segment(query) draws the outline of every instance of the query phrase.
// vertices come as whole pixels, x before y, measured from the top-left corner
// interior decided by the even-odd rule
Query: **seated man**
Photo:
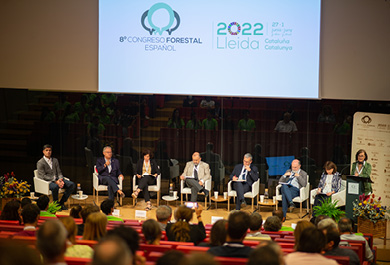
[[[282,185],[280,190],[282,195],[282,203],[283,217],[282,222],[286,221],[286,214],[289,207],[295,207],[294,203],[292,199],[300,195],[300,188],[307,186],[307,173],[301,169],[301,165],[299,160],[296,159],[291,162],[291,169],[288,169],[285,174],[281,177],[279,181]]]
[[[247,233],[248,227],[249,229],[250,218],[249,214],[243,211],[234,211],[229,215],[228,220],[226,242],[223,246],[211,247],[207,252],[213,255],[218,256],[225,257],[248,258],[252,250],[252,248],[243,244],[243,241]]]
[[[47,211],[49,205],[49,201],[50,201],[49,197],[45,195],[41,195],[38,199],[36,204],[40,210],[40,216],[47,217],[55,217],[57,216],[53,214],[48,212]]]
[[[259,177],[258,170],[256,166],[252,165],[252,154],[248,153],[244,155],[243,164],[236,165],[230,176],[230,180],[232,180],[232,189],[236,190],[237,195],[236,206],[236,210],[240,210],[242,204],[246,207],[245,197],[244,199],[244,194],[252,189],[252,184],[257,181]]]
[[[120,170],[120,165],[118,160],[112,157],[112,148],[109,146],[105,146],[103,149],[103,153],[104,157],[98,158],[96,162],[96,169],[98,173],[99,181],[102,185],[108,185],[108,198],[114,201],[115,197],[115,193],[118,193],[124,199],[125,195],[118,187],[119,182],[119,178],[125,179]]]
[[[210,173],[209,165],[201,160],[200,154],[198,152],[194,152],[192,156],[192,161],[187,162],[184,170],[180,178],[185,181],[186,185],[191,188],[191,201],[196,203],[197,199],[198,192],[204,192],[206,197],[209,195],[209,191],[206,190],[204,186],[206,181],[211,178]]]
[[[157,221],[159,224],[161,231],[165,231],[167,225],[170,221],[172,216],[172,209],[167,205],[162,205],[158,207],[156,211],[156,217]]]
[[[280,231],[281,227],[282,227],[282,223],[279,217],[275,216],[269,216],[266,220],[264,224],[264,230],[267,231],[272,232],[276,232]]]
[[[59,166],[59,163],[57,159],[51,157],[52,153],[52,146],[47,144],[43,146],[43,152],[44,156],[37,162],[38,176],[39,178],[49,182],[49,189],[51,190],[53,197],[53,201],[58,201],[58,195],[59,189],[66,189],[64,194],[59,202],[60,206],[61,206],[61,210],[67,210],[67,208],[64,204],[75,189],[75,184],[71,181],[66,180],[62,174],[61,170]]]
[[[113,216],[114,206],[114,201],[110,199],[107,199],[103,201],[100,206],[102,212],[107,216],[107,220],[110,221],[117,221],[124,222],[122,218],[117,217]]]
[[[245,239],[248,240],[271,240],[271,238],[269,235],[263,234],[261,233],[262,225],[263,222],[262,217],[259,213],[255,212],[251,214],[250,219],[249,227],[250,231],[247,235]]]
[[[40,215],[40,210],[36,204],[28,204],[23,207],[23,208],[21,213],[24,226],[24,230],[17,233],[13,235],[15,236],[31,236],[31,237],[35,236],[36,229],[37,225]]]
[[[327,240],[327,244],[325,248],[325,256],[345,256],[350,258],[350,265],[361,265],[360,260],[356,252],[351,249],[344,248],[340,248],[339,246],[340,240],[340,235],[338,230],[332,227],[329,227],[323,231],[326,235]]]

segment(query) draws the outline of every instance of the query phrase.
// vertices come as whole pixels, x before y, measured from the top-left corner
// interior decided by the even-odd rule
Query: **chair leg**
[[[252,203],[251,210],[253,213],[254,207],[254,196],[252,199]]]
[[[205,208],[207,211],[207,197],[205,195]]]
[[[301,219],[303,215],[302,214],[302,202],[300,202],[300,217]]]
[[[181,192],[181,205],[183,205],[183,194]]]
[[[96,201],[97,206],[99,204],[98,201],[98,190],[96,190],[96,200],[95,198]]]
[[[229,196],[227,197],[228,201],[228,211],[230,211],[230,197]]]
[[[161,205],[160,204],[160,189],[157,194],[157,206]]]

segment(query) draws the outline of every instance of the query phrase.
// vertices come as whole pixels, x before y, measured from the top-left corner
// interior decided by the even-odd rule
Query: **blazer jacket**
[[[248,172],[246,178],[246,182],[250,185],[251,185],[259,179],[259,173],[258,168],[254,165],[252,164],[250,165],[251,171]],[[241,173],[243,166],[242,162],[241,164],[236,165],[230,176],[230,180],[232,180],[234,176],[239,177]]]
[[[202,161],[201,160],[198,166],[198,179],[205,183],[205,181],[211,179],[210,170],[209,165],[206,163]],[[184,170],[182,174],[184,176],[192,176],[193,174],[195,164],[191,161],[188,161],[190,162],[187,162]]]
[[[333,191],[336,193],[340,190],[341,186],[341,178],[339,172],[337,172],[333,174],[331,185],[331,191]],[[327,176],[326,172],[323,172],[321,176],[320,182],[318,188],[324,189],[323,188],[325,187]]]
[[[52,158],[52,167],[51,169],[49,165],[43,157],[37,162],[38,176],[39,178],[44,180],[47,181],[56,181],[60,178],[64,178],[63,177],[59,164],[58,160],[56,158]]]
[[[156,174],[160,174],[160,169],[158,165],[155,161],[156,160],[150,159],[151,173],[152,175]],[[139,159],[136,166],[136,174],[141,175],[142,175],[143,165],[144,161],[143,159]]]
[[[104,166],[105,162],[105,158],[103,157],[98,157],[96,163],[96,169],[98,173],[99,178],[104,176],[108,176],[112,178],[116,183],[119,183],[118,178],[118,176],[122,174],[120,170],[120,165],[119,161],[115,158],[111,158],[111,171],[110,173],[108,167],[106,167]]]
[[[300,169],[298,178],[296,177],[300,187],[298,188],[306,187],[307,183],[307,174],[304,170]],[[283,175],[279,180],[279,182],[286,182],[286,181],[290,176]],[[293,170],[289,169],[285,173],[290,172]]]

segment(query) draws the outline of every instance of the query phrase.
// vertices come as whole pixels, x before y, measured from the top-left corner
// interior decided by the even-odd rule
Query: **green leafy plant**
[[[54,201],[49,204],[47,212],[53,214],[54,214],[61,209],[61,207],[57,201]]]
[[[313,207],[314,212],[316,217],[320,215],[324,215],[328,216],[338,222],[341,217],[345,215],[345,212],[341,210],[337,207],[337,202],[339,201],[335,200],[333,203],[331,197],[328,198],[323,200],[322,201],[321,205],[320,205]]]

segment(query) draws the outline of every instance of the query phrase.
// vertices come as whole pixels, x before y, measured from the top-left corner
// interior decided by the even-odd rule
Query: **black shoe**
[[[61,210],[68,210],[68,209],[63,203],[61,206]]]
[[[290,213],[293,212],[294,208],[296,208],[295,204],[293,203],[295,202],[290,202],[289,207],[290,205]]]
[[[248,206],[247,205],[245,200],[241,201],[241,208]]]
[[[209,191],[205,189],[203,189],[203,191],[205,195],[205,197],[208,197],[209,195]]]
[[[119,199],[118,198],[116,199],[119,207],[121,207],[122,206]]]

